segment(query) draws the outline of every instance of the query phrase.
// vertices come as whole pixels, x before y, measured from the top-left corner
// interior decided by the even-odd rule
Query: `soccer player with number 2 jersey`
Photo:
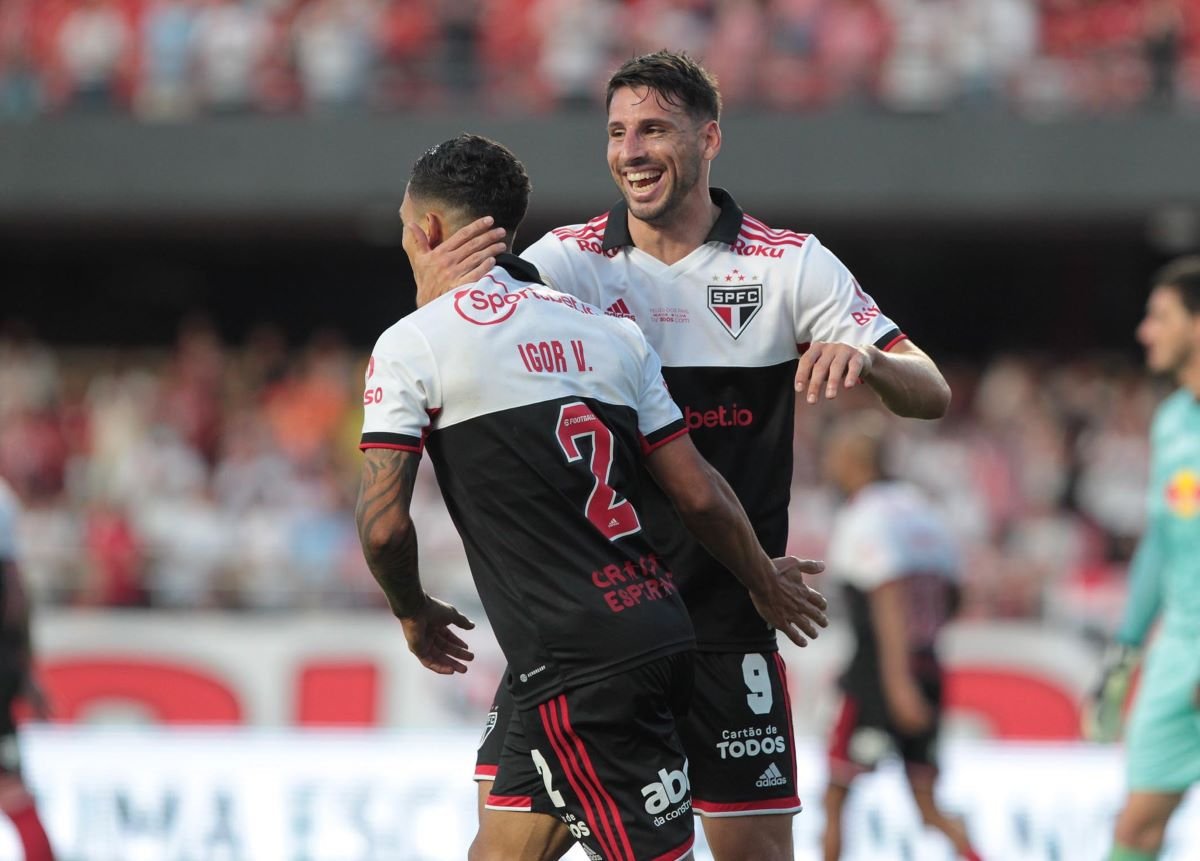
[[[636,325],[543,285],[532,265],[506,253],[474,284],[441,295],[418,291],[416,311],[381,334],[367,368],[364,394],[363,469],[356,519],[366,559],[404,630],[411,651],[432,671],[463,672],[472,653],[450,626],[473,627],[457,610],[425,593],[419,578],[416,537],[409,510],[418,461],[427,447],[448,509],[460,533],[479,593],[510,667],[505,687],[528,746],[524,754],[558,823],[595,858],[674,861],[690,857],[693,833],[688,761],[675,727],[692,698],[694,633],[672,571],[643,521],[643,482],[647,470],[691,530],[726,568],[715,574],[721,579],[740,578],[763,625],[773,624],[802,646],[824,623],[824,600],[805,585],[801,574],[821,570],[821,564],[767,557],[732,489],[696,452],[681,413],[666,391],[657,357]],[[527,207],[529,183],[522,164],[504,147],[478,136],[462,135],[430,149],[416,162],[400,211],[406,225],[420,225],[431,243],[485,212],[514,232]]]
[[[785,548],[792,465],[793,409],[797,391],[812,405],[862,381],[896,414],[926,418],[941,417],[949,402],[949,389],[932,360],[903,335],[840,261],[813,236],[770,227],[742,210],[729,193],[709,186],[710,165],[721,150],[720,97],[714,79],[686,55],[664,51],[630,59],[609,80],[607,94],[608,165],[623,199],[604,215],[549,233],[523,252],[550,284],[639,326],[662,359],[664,377],[698,448],[733,486],[766,549],[779,554]],[[713,577],[722,566],[681,529],[669,506],[662,499],[646,501],[646,523],[669,558],[697,632],[696,697],[679,731],[689,756],[693,801],[717,861],[790,861],[793,857],[791,817],[802,806],[796,790],[794,744],[785,669],[770,628],[754,612],[745,590],[729,578]],[[551,812],[520,752],[525,743],[511,719],[511,703],[502,685],[476,765],[485,803],[471,861],[560,858],[571,837],[542,814]],[[419,289],[442,290],[475,280],[493,266],[503,229],[484,220],[430,248],[416,229],[407,240]]]

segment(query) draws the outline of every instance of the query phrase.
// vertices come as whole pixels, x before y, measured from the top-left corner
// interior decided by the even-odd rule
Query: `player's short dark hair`
[[[719,120],[722,102],[716,78],[684,52],[661,50],[629,59],[610,77],[607,87],[606,109],[610,107],[615,91],[627,87],[646,87],[654,91],[667,103],[684,109],[694,118],[702,121]]]
[[[494,218],[496,226],[505,228],[510,234],[515,231],[526,214],[532,184],[521,161],[502,144],[478,135],[464,133],[428,149],[414,164],[408,186],[410,196],[427,201],[433,200],[462,211],[473,219],[489,215]]]
[[[1176,290],[1189,313],[1200,314],[1200,255],[1190,255],[1173,260],[1158,270],[1152,280],[1152,287],[1168,287]]]

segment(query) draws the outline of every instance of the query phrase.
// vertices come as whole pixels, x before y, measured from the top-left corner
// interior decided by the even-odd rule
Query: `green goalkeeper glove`
[[[1106,650],[1102,665],[1103,669],[1099,684],[1084,705],[1082,712],[1082,732],[1086,739],[1099,742],[1112,742],[1118,739],[1122,731],[1124,706],[1128,696],[1133,674],[1140,658],[1140,649],[1115,642]]]

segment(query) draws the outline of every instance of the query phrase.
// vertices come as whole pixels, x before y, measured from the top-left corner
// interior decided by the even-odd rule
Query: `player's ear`
[[[422,221],[422,226],[427,236],[430,248],[434,248],[444,242],[448,235],[447,226],[444,220],[439,213],[431,211],[426,213]]]
[[[722,137],[720,126],[716,120],[708,120],[701,129],[702,141],[702,157],[708,161],[714,160],[721,149]]]

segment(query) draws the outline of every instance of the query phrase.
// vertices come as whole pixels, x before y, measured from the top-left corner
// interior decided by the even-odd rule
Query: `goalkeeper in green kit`
[[[1200,256],[1177,259],[1157,273],[1137,336],[1146,351],[1146,364],[1152,372],[1171,374],[1180,387],[1158,407],[1151,429],[1152,460],[1147,527],[1130,569],[1128,602],[1121,625],[1107,657],[1103,679],[1085,714],[1085,729],[1093,738],[1111,740],[1119,733],[1121,710],[1141,647],[1155,619],[1162,618],[1159,634],[1147,656],[1126,736],[1128,796],[1116,824],[1113,848],[1107,861],[1154,861],[1161,850],[1168,821],[1190,786],[1200,781]]]

